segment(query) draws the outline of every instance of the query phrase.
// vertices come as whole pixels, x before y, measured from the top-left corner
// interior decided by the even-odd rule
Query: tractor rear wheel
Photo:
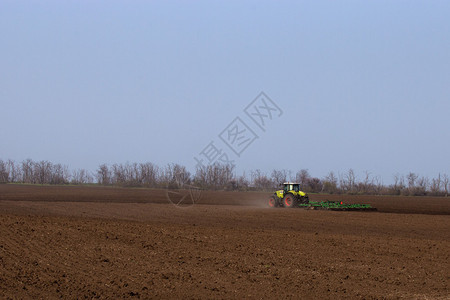
[[[277,197],[273,195],[273,197],[272,195],[269,199],[268,205],[269,203],[269,207],[274,208],[278,207],[279,205],[279,203]]]
[[[291,208],[296,207],[297,202],[295,197],[291,194],[287,194],[283,199],[284,205],[286,208]]]

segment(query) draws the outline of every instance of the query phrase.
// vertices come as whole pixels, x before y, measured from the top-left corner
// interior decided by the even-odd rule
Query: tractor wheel
[[[283,198],[284,206],[287,208],[291,208],[296,207],[297,202],[295,198],[292,194],[288,194]]]
[[[272,196],[269,198],[268,205],[269,203],[269,207],[274,208],[278,207],[279,205],[278,199],[274,196]]]

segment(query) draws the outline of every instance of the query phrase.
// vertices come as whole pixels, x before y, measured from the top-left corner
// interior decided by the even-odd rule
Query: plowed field
[[[202,298],[262,299],[275,298],[320,299],[350,298],[355,299],[450,299],[450,199],[444,198],[345,196],[311,195],[312,200],[342,200],[349,202],[369,203],[378,208],[378,212],[350,212],[312,211],[300,209],[270,209],[265,206],[268,193],[204,192],[194,205],[174,205],[167,199],[165,190],[86,187],[69,187],[10,185],[0,185],[0,298],[22,299],[55,298]]]

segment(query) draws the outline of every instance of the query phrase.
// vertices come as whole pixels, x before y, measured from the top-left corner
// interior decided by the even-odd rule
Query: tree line
[[[218,164],[197,167],[194,173],[190,173],[185,166],[178,164],[169,164],[163,167],[150,162],[145,163],[103,164],[94,172],[84,169],[70,170],[68,166],[47,161],[35,161],[28,159],[18,163],[10,159],[5,161],[0,159],[0,183],[53,184],[94,184],[108,186],[146,187],[155,188],[163,188],[167,187],[176,188],[185,185],[193,185],[203,189],[231,190],[250,191],[248,190],[269,191],[280,188],[280,184],[286,181],[294,181],[299,183],[303,191],[311,193],[390,195],[402,195],[421,196],[425,195],[440,196],[447,196],[450,188],[449,177],[446,173],[431,179],[411,172],[406,175],[395,174],[393,184],[385,185],[379,177],[373,176],[367,171],[362,178],[357,178],[352,168],[344,173],[329,172],[324,178],[318,178],[310,175],[307,169],[302,169],[294,173],[289,170],[274,170],[268,174],[258,169],[238,176],[233,166]]]

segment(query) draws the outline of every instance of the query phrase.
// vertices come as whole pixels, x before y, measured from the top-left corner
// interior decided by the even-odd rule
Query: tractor
[[[274,208],[279,207],[294,208],[294,207],[307,209],[312,210],[322,210],[345,211],[376,211],[377,209],[372,207],[370,204],[359,204],[353,203],[349,204],[342,201],[310,201],[308,196],[305,192],[301,191],[299,183],[285,182],[283,184],[284,188],[275,192],[269,199],[268,203],[270,207]]]
[[[301,204],[308,204],[309,200],[308,195],[304,192],[300,190],[300,183],[286,182],[283,185],[283,189],[275,192],[269,199],[269,207],[283,207],[290,208],[297,207]]]

